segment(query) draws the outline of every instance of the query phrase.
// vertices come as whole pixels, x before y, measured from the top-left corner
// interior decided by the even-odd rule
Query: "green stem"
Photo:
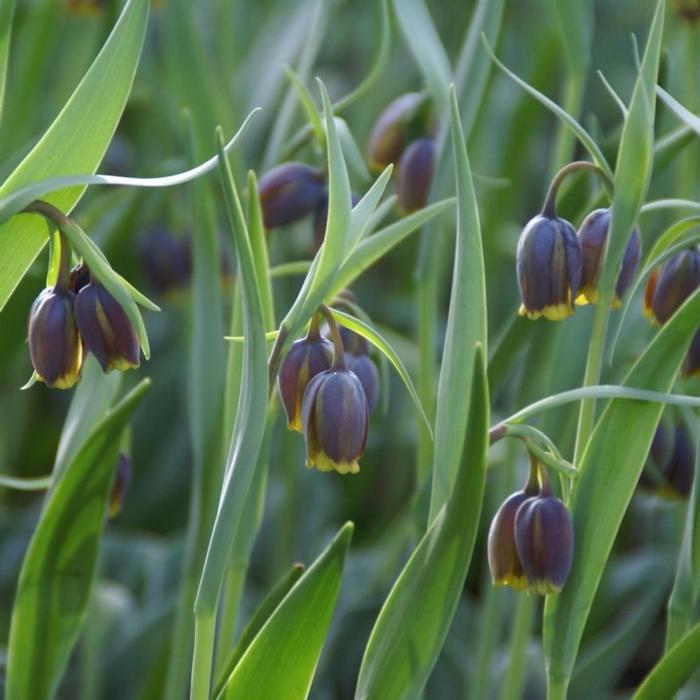
[[[212,610],[207,609],[195,611],[195,620],[194,649],[192,660],[192,670],[190,700],[208,700],[210,691],[211,676],[215,630],[215,616]]]
[[[590,170],[599,176],[602,180],[608,192],[612,192],[612,183],[610,179],[602,169],[593,163],[588,161],[574,161],[561,168],[556,174],[552,180],[546,195],[541,214],[548,218],[555,218],[556,214],[555,208],[556,198],[559,188],[565,179],[572,173],[582,170]]]
[[[523,696],[523,689],[526,679],[525,667],[528,645],[531,635],[531,630],[535,609],[536,597],[529,595],[519,595],[515,615],[510,641],[508,657],[509,661],[501,695],[502,700],[520,700]]]
[[[550,674],[548,675],[547,692],[547,700],[567,700],[569,679],[562,677],[554,677]]]
[[[320,305],[319,311],[328,323],[334,348],[334,358],[331,370],[345,369],[344,351],[342,339],[338,325],[330,308],[325,305]]]
[[[248,567],[232,561],[228,568],[223,594],[223,605],[219,627],[216,664],[216,678],[221,673],[230,654],[234,639],[237,617],[244,588]]]

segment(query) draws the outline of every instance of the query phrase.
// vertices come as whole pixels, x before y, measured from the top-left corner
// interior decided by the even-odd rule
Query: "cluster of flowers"
[[[390,103],[378,118],[371,132],[368,145],[368,161],[372,169],[381,170],[391,163],[397,163],[397,193],[399,206],[405,214],[422,208],[427,200],[434,169],[435,143],[431,135],[430,103],[424,95],[417,93],[406,93]],[[305,163],[289,161],[272,168],[261,177],[258,186],[264,226],[269,230],[294,223],[313,213],[313,246],[317,251],[324,239],[328,213],[328,189],[326,173]],[[360,199],[353,193],[352,206]]]
[[[67,275],[60,271],[55,285],[43,290],[31,306],[28,323],[28,339],[29,351],[36,378],[52,388],[69,389],[79,380],[83,361],[87,351],[93,352],[105,373],[114,369],[122,371],[140,366],[140,347],[136,333],[123,308],[99,282],[92,278],[86,265],[80,264]]]
[[[523,489],[510,495],[499,508],[491,524],[488,537],[488,560],[494,585],[509,586],[517,590],[526,590],[542,595],[560,592],[570,574],[573,558],[573,529],[570,515],[564,503],[553,496],[547,469],[531,456],[530,476]]]
[[[521,298],[520,314],[535,319],[542,316],[550,320],[560,320],[574,314],[575,304],[596,303],[598,296],[598,284],[601,271],[602,254],[605,248],[611,217],[610,209],[599,209],[588,214],[577,233],[569,222],[555,215],[552,200],[548,198],[548,202],[540,215],[528,222],[521,235],[517,250],[517,275]],[[636,227],[632,232],[626,246],[620,272],[616,283],[614,305],[618,305],[633,279],[640,260],[641,248],[639,231]]]
[[[332,342],[320,334],[321,314],[313,318],[307,335],[294,343],[282,362],[278,378],[278,391],[287,416],[289,429],[303,433],[306,441],[307,465],[323,471],[334,470],[342,474],[359,472],[358,460],[363,454],[367,436],[369,415],[376,405],[379,393],[379,378],[377,368],[369,355],[366,339],[347,329],[337,327],[331,316],[327,315]]]

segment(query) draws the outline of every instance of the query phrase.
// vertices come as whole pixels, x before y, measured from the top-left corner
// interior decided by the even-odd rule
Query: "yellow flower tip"
[[[531,318],[531,317],[527,310],[523,304],[522,303],[519,307],[518,314],[522,317],[527,315],[527,316]]]
[[[122,357],[118,357],[113,359],[109,364],[107,371],[115,370],[121,371],[125,371],[129,369],[135,369],[141,366],[139,362],[135,363],[129,362],[126,358]]]
[[[575,300],[575,304],[578,306],[584,306],[590,303],[591,303],[585,292],[581,291],[578,295]]]
[[[570,305],[565,303],[554,305],[546,306],[541,310],[541,314],[547,319],[551,321],[557,321],[565,319],[574,314],[574,311]]]
[[[300,411],[298,411],[294,417],[288,422],[288,429],[291,431],[295,431],[303,434],[303,427],[300,415]]]
[[[523,574],[518,575],[510,573],[496,579],[493,579],[493,585],[497,587],[510,587],[517,591],[523,591],[528,589],[528,584],[526,576]]]
[[[559,593],[561,591],[561,587],[556,587],[551,581],[544,579],[539,580],[530,581],[528,588],[529,591],[538,595],[546,596],[546,595]]]
[[[60,377],[57,379],[52,388],[63,389],[67,389],[71,388],[78,382],[79,378],[79,373],[75,374],[71,373]],[[39,378],[40,381],[44,381],[40,376]]]
[[[326,472],[335,471],[340,474],[355,474],[359,472],[359,465],[357,461],[347,462],[335,462],[321,451],[312,457],[310,455],[307,459],[306,466],[310,468],[316,467],[319,471]]]

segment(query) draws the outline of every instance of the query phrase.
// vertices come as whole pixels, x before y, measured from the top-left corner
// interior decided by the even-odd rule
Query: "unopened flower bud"
[[[681,372],[682,376],[686,378],[700,375],[700,331],[697,331],[693,337],[684,361]]]
[[[645,316],[652,320],[654,319],[654,314],[652,306],[653,302],[653,298],[660,271],[660,268],[655,268],[650,273],[646,283],[643,301],[643,312]]]
[[[700,250],[693,248],[682,251],[671,258],[663,265],[656,280],[651,303],[651,307],[655,320],[661,324],[665,323],[700,284]]]
[[[671,3],[674,10],[680,17],[690,24],[694,24],[700,21],[700,0],[672,0]]]
[[[378,370],[374,362],[367,353],[355,355],[351,354],[346,354],[346,364],[348,369],[354,373],[359,379],[364,390],[367,401],[369,413],[371,413],[377,405],[379,394],[380,382]]]
[[[278,391],[287,416],[289,429],[302,432],[301,408],[305,390],[310,380],[320,373],[329,369],[333,361],[334,356],[332,343],[318,334],[316,329],[304,338],[299,340],[294,343],[282,362],[278,376]]]
[[[353,372],[342,368],[322,372],[314,377],[307,386],[302,403],[302,419],[307,451],[307,467],[315,466],[322,471],[334,470],[342,474],[359,472],[358,460],[362,456],[366,442],[368,425],[368,407],[365,392],[359,379]]]
[[[401,156],[398,167],[397,195],[399,204],[404,212],[409,213],[422,208],[427,202],[432,179],[436,150],[434,141],[430,138],[420,138],[413,141],[406,149]]]
[[[572,225],[562,218],[538,215],[527,223],[520,237],[517,250],[517,275],[521,299],[520,314],[533,319],[543,316],[550,320],[561,320],[574,313],[574,303],[579,291],[581,272],[581,251],[577,235]]]
[[[272,228],[287,225],[300,219],[313,211],[321,201],[325,188],[324,180],[321,172],[303,163],[295,162],[287,162],[270,170],[260,178],[258,190],[265,228]]]
[[[409,125],[416,117],[421,107],[425,102],[425,97],[419,93],[411,92],[398,97],[388,105],[378,118],[370,134],[368,146],[368,156],[370,167],[378,172],[391,163],[396,163],[400,157],[408,141]]]
[[[124,453],[120,452],[118,458],[114,480],[110,497],[108,512],[108,518],[113,519],[120,513],[132,478],[132,471],[131,460]]]
[[[161,295],[167,295],[183,288],[188,284],[191,273],[191,248],[189,238],[185,237],[179,238],[172,234],[166,227],[156,226],[149,230],[141,245],[142,258],[145,270],[152,287]]]
[[[28,342],[31,361],[37,378],[45,383],[48,387],[63,389],[72,387],[79,379],[82,360],[82,346],[76,324],[74,308],[75,296],[71,291],[55,287],[44,289],[31,306],[28,323]]]
[[[518,510],[515,519],[515,537],[518,556],[528,583],[528,589],[541,595],[559,592],[565,584],[571,569],[573,558],[573,529],[570,515],[565,505],[544,488],[542,493],[525,501]]]
[[[579,230],[578,234],[581,250],[582,265],[579,295],[576,301],[580,304],[588,302],[596,303],[598,295],[598,286],[601,269],[602,256],[608,234],[611,218],[611,209],[599,209],[590,213],[584,220]],[[613,306],[618,308],[621,300],[633,279],[639,263],[641,252],[641,243],[638,229],[634,227],[627,243],[616,285]]]
[[[673,448],[670,457],[664,467],[663,473],[666,483],[660,490],[660,495],[669,497],[682,498],[688,498],[692,487],[695,465],[695,449],[692,438],[683,423],[679,421],[675,428],[673,438]]]
[[[124,310],[105,288],[95,280],[79,291],[75,305],[75,311],[78,328],[86,346],[93,353],[105,372],[115,369],[123,371],[140,365],[139,342],[133,327]]]

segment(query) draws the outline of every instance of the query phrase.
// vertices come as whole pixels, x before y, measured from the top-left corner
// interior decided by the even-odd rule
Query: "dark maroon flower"
[[[398,167],[398,178],[397,189],[398,201],[403,211],[408,213],[419,209],[426,205],[432,180],[436,150],[433,139],[425,137],[414,140],[401,155]]]
[[[325,188],[324,179],[321,172],[305,164],[297,162],[288,162],[273,168],[260,178],[258,190],[265,228],[273,228],[286,225],[296,221],[311,213],[320,204]]]

